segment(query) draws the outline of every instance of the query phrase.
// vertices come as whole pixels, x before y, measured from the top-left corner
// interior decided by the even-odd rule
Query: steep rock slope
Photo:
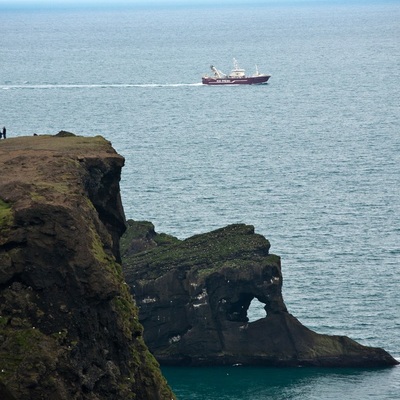
[[[346,337],[322,335],[309,330],[287,311],[282,296],[282,278],[280,257],[269,253],[270,244],[263,236],[254,233],[254,227],[241,224],[233,225],[204,234],[194,236],[183,241],[155,233],[152,223],[128,221],[129,227],[121,242],[123,251],[123,266],[127,281],[131,286],[136,299],[147,345],[161,363],[173,365],[230,365],[234,364],[280,366],[332,366],[361,367],[394,365],[398,362],[382,349],[363,346]],[[247,312],[254,297],[264,304],[266,316],[250,323]]]
[[[119,182],[124,159],[113,150],[110,143],[100,137],[90,138],[78,137],[63,132],[55,136],[39,136],[8,139],[0,141],[0,161],[2,168],[0,179],[0,399],[53,399],[57,400],[86,399],[170,399],[174,397],[160,372],[158,364],[148,350],[144,342],[136,308],[123,277],[120,264],[119,238],[125,229],[125,219],[120,199]]]

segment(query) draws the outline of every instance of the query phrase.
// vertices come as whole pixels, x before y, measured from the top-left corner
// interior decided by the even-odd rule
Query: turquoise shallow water
[[[396,371],[392,370],[325,369],[303,368],[293,369],[232,367],[220,368],[186,369],[169,367],[162,370],[174,389],[177,396],[181,399],[210,400],[241,400],[246,399],[261,400],[265,399],[282,400],[296,399],[313,400],[323,399],[330,400],[336,400],[340,398],[351,399],[367,399],[398,398],[398,384],[395,383]]]
[[[347,335],[364,344],[384,348],[400,360],[399,240],[400,222],[399,59],[400,5],[380,2],[363,5],[325,4],[316,6],[285,6],[203,9],[10,13],[0,13],[0,126],[7,125],[9,137],[67,130],[83,135],[104,135],[126,159],[121,185],[124,208],[128,218],[152,220],[158,232],[166,232],[182,238],[237,222],[248,223],[271,241],[271,252],[282,256],[284,296],[288,309],[304,324],[317,332]],[[180,399],[337,399],[398,399],[400,369],[364,370],[182,369],[163,370]],[[227,72],[234,56],[250,73],[257,62],[259,70],[273,75],[268,85],[249,87],[203,87],[199,82],[211,63]],[[256,306],[249,311],[250,317],[263,317],[262,307]]]

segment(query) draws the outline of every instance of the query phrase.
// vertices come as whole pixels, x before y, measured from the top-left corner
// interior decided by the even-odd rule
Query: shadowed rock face
[[[314,366],[380,366],[393,365],[397,363],[388,353],[381,349],[365,347],[346,337],[321,335],[309,330],[287,311],[281,294],[282,282],[280,258],[269,253],[270,243],[262,236],[254,233],[254,227],[246,225],[233,225],[202,235],[198,235],[183,241],[170,237],[161,239],[150,223],[129,221],[129,227],[123,243],[123,264],[127,281],[131,286],[140,310],[140,320],[144,327],[145,341],[160,363],[174,365],[229,365],[233,364],[283,366],[309,365]],[[266,316],[254,322],[249,322],[247,312],[251,302],[255,298],[265,304]]]
[[[49,399],[64,400],[79,399],[170,399],[174,398],[159,370],[158,364],[148,350],[144,342],[136,308],[123,278],[120,263],[119,238],[125,229],[125,219],[120,200],[119,181],[124,159],[113,150],[109,142],[100,137],[87,138],[63,135],[14,138],[0,141],[0,161],[2,168],[0,185],[0,399]]]

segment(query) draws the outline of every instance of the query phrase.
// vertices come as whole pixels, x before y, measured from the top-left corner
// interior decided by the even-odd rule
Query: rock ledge
[[[201,235],[197,235],[182,241],[164,235],[162,241],[151,223],[129,221],[129,227],[123,243],[123,264],[127,282],[131,285],[139,310],[140,320],[144,327],[144,335],[147,344],[160,363],[168,365],[235,365],[354,367],[388,366],[397,364],[396,360],[382,349],[363,346],[346,337],[317,334],[304,326],[288,312],[282,297],[282,278],[280,257],[269,253],[270,244],[263,236],[254,233],[254,226],[236,224]],[[266,316],[254,322],[249,322],[247,312],[251,302],[255,298],[265,304]]]

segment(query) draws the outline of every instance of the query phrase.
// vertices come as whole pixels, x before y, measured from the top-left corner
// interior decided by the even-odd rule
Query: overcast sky
[[[92,7],[124,7],[128,6],[132,7],[139,6],[180,6],[185,5],[189,6],[208,5],[220,6],[241,4],[242,5],[284,4],[317,3],[363,3],[380,2],[377,0],[0,0],[0,9],[37,8],[47,8]],[[385,2],[395,2],[399,0],[379,0]]]
[[[200,4],[209,5],[207,4],[222,5],[236,3],[240,3],[245,4],[250,2],[259,3],[267,3],[272,0],[250,0],[247,2],[244,0],[0,0],[0,8],[30,8],[41,7],[39,8],[47,7],[51,8],[68,7],[103,7],[148,6],[165,6],[172,5],[170,6],[185,5],[202,5]]]
[[[54,6],[61,5],[69,5],[73,6],[80,5],[110,5],[108,6],[117,5],[157,5],[198,4],[227,4],[240,2],[245,4],[253,1],[251,0],[248,1],[232,0],[164,0],[0,0],[1,5],[33,6],[50,5]],[[255,2],[260,3],[270,2],[272,0],[255,0]]]
[[[283,3],[317,2],[322,3],[335,2],[335,0],[246,0],[167,0],[0,0],[0,6],[6,7],[24,7],[47,6],[51,7],[70,6],[121,6],[166,5],[214,5],[245,4],[260,4]]]
[[[51,8],[90,7],[100,8],[101,7],[128,7],[147,6],[151,7],[158,6],[179,6],[186,5],[190,6],[203,5],[210,5],[219,6],[239,4],[267,4],[279,2],[286,2],[287,0],[204,0],[0,0],[0,8],[4,9],[33,8]],[[289,0],[293,2],[299,2],[305,0]],[[325,0],[317,0],[320,1],[327,1]]]

